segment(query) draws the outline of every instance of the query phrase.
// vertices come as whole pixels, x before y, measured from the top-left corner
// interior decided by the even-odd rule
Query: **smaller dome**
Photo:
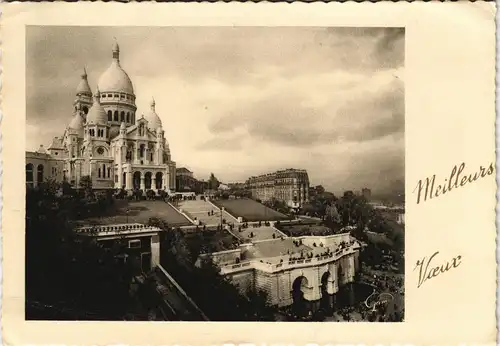
[[[156,131],[157,129],[162,127],[162,123],[161,120],[155,110],[155,101],[153,98],[150,104],[150,112],[146,115],[145,119],[147,120],[148,124],[148,128],[151,130]]]
[[[41,145],[40,146],[37,152],[41,154],[46,154],[47,152],[44,147],[45,146]]]
[[[79,137],[83,137],[83,129],[84,125],[82,117],[77,113],[76,112],[68,127],[73,130],[79,131],[78,132]]]
[[[79,85],[77,87],[76,92],[77,96],[79,94],[84,94],[90,96],[92,96],[92,93],[89,84],[88,85],[87,74],[85,68],[84,68]]]
[[[86,120],[88,125],[89,124],[96,124],[107,125],[108,120],[107,115],[105,110],[100,103],[100,93],[98,88],[94,96],[94,101],[92,106],[89,111]]]

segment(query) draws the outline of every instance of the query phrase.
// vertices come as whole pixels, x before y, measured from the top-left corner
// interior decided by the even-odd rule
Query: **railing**
[[[293,269],[315,265],[320,265],[331,262],[336,261],[342,257],[352,254],[356,252],[357,247],[353,246],[352,247],[339,250],[326,256],[316,257],[296,260],[274,264],[266,263],[259,260],[254,260],[238,264],[228,265],[221,267],[221,274],[227,274],[250,269],[255,269],[270,273],[289,269]]]
[[[104,225],[86,226],[75,229],[76,232],[81,233],[86,233],[90,234],[95,233],[99,235],[108,234],[128,233],[145,232],[154,232],[161,231],[160,228],[137,223],[130,224],[126,224]]]

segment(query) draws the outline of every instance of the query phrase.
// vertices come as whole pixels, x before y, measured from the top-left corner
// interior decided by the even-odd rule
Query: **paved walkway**
[[[166,305],[169,309],[174,314],[176,319],[183,321],[202,321],[206,320],[202,315],[175,286],[158,268],[153,274],[157,284],[158,290],[161,295]]]
[[[209,202],[201,200],[188,200],[184,201],[180,201],[177,207],[181,209],[192,219],[197,218],[202,224],[207,225],[218,225],[221,223],[221,216],[220,211]],[[222,218],[226,220],[227,223],[236,223],[236,221],[231,215],[224,211],[222,215]]]

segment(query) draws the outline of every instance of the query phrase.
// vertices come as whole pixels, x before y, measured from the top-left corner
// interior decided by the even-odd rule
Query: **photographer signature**
[[[377,295],[377,294],[378,293],[374,292],[365,300],[365,306],[372,311],[375,312],[379,306],[390,303],[394,298],[392,294],[388,293],[381,293]]]

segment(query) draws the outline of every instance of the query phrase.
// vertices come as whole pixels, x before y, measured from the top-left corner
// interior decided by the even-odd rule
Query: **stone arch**
[[[120,118],[120,122],[124,122],[125,120],[125,112],[123,111],[121,111]]]
[[[112,111],[110,110],[107,111],[108,121],[112,121],[113,119]]]
[[[140,189],[141,176],[141,172],[139,171],[135,171],[133,175],[133,188],[136,190]]]
[[[127,112],[126,117],[126,122],[129,123],[130,123],[130,112]]]
[[[328,292],[331,291],[331,287],[329,287],[332,275],[329,271],[326,271],[321,277],[321,298],[320,305],[323,310],[329,312],[332,310],[332,303],[331,294],[333,294],[333,292]]]
[[[119,115],[117,110],[115,110],[114,113],[114,118],[113,120],[115,121],[119,121]]]
[[[156,182],[156,188],[157,190],[161,190],[163,187],[163,173],[161,172],[157,172],[155,176]]]
[[[337,264],[337,280],[339,288],[343,283],[343,276],[344,278],[343,268],[340,260]]]
[[[145,175],[145,189],[148,190],[152,188],[152,173],[150,172],[146,172]]]
[[[297,316],[302,317],[306,316],[308,311],[307,303],[304,295],[308,287],[309,282],[305,276],[301,275],[294,280],[292,284],[292,296],[293,304],[292,308],[294,312]]]
[[[38,184],[43,182],[44,176],[44,166],[41,164],[39,164],[37,168],[37,182]]]
[[[26,170],[26,184],[33,186],[33,182],[34,178],[33,171],[34,167],[32,163],[28,163],[25,168]]]

